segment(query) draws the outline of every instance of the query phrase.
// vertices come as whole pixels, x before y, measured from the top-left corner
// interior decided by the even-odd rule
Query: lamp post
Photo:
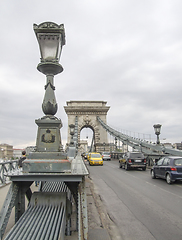
[[[117,138],[115,136],[115,150],[117,150]]]
[[[54,81],[54,76],[63,71],[63,68],[59,63],[60,58],[63,45],[65,45],[65,37],[64,26],[63,24],[59,25],[56,24],[51,22],[44,22],[39,25],[35,24],[33,25],[34,29],[39,45],[41,57],[40,60],[42,61],[38,64],[37,68],[39,71],[46,75],[46,79],[47,79],[45,87],[45,94],[42,106],[43,111],[45,115],[55,115],[57,111],[57,106],[56,99],[54,93],[55,89],[53,79]]]
[[[160,144],[159,135],[160,135],[161,127],[163,125],[157,124],[155,124],[153,125],[155,133],[157,136],[157,142],[155,143]]]
[[[0,148],[0,158],[4,159],[4,148]]]
[[[104,152],[105,150],[106,143],[104,142],[103,144],[104,148]]]
[[[73,145],[74,144],[73,137],[73,136],[75,132],[75,125],[74,124],[70,124],[69,127],[70,127],[70,131],[71,139],[70,144]]]
[[[38,25],[36,24],[33,25],[34,29],[39,45],[41,58],[40,57],[41,62],[38,64],[37,69],[42,73],[46,75],[45,93],[42,105],[42,110],[45,115],[40,119],[36,120],[36,124],[39,126],[38,131],[37,142],[36,146],[38,151],[45,152],[49,151],[58,152],[62,151],[61,146],[62,146],[61,141],[60,129],[62,126],[61,120],[54,116],[56,113],[58,108],[54,92],[55,89],[54,84],[54,76],[63,71],[63,67],[61,66],[59,62],[63,45],[65,45],[65,37],[64,26],[63,24],[59,25],[55,23],[51,22],[45,22]]]
[[[68,156],[70,159],[75,157],[76,153],[76,147],[73,137],[75,133],[75,125],[74,124],[70,124],[69,126],[70,128],[70,132],[71,138],[69,146]]]
[[[32,159],[36,161],[31,161],[27,164],[26,159],[24,162],[23,170],[31,172],[61,172],[65,170],[70,169],[70,164],[62,160],[63,164],[60,164],[61,161],[57,162],[57,160],[67,159],[66,153],[63,153],[61,139],[60,129],[62,126],[62,121],[55,116],[54,116],[57,112],[58,107],[57,104],[54,91],[55,91],[54,82],[54,76],[62,72],[63,68],[59,62],[63,45],[65,45],[65,33],[63,24],[58,25],[58,24],[51,22],[44,22],[38,25],[34,23],[33,27],[38,41],[41,56],[40,61],[37,67],[38,71],[46,75],[45,93],[42,105],[42,110],[45,115],[41,118],[36,120],[35,121],[38,126],[37,138],[36,143],[36,151],[29,154],[28,159]],[[37,159],[42,160],[41,163],[35,160]]]

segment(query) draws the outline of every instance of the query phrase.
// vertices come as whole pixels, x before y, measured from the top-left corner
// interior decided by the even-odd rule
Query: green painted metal
[[[155,157],[164,155],[165,154],[170,154],[180,156],[182,156],[182,151],[174,149],[167,148],[162,145],[149,143],[146,140],[142,141],[136,138],[134,138],[128,135],[121,133],[120,132],[115,130],[106,124],[98,117],[97,118],[97,119],[104,129],[110,133],[112,135],[116,137],[121,141],[126,144],[127,144],[135,149],[136,149],[143,152],[145,154],[149,156]]]

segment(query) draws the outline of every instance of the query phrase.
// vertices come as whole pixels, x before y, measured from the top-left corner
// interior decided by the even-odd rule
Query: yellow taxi
[[[87,157],[89,162],[89,165],[103,165],[103,160],[101,154],[96,152],[91,152],[93,153],[89,153]]]

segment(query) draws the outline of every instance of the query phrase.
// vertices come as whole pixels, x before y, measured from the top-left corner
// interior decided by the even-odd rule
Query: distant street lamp
[[[155,133],[157,136],[157,142],[155,143],[160,144],[159,137],[161,129],[161,126],[163,125],[158,124],[154,124],[156,125],[153,125]]]
[[[4,148],[0,148],[0,158],[4,159]]]
[[[115,148],[117,151],[117,138],[115,136]]]
[[[73,138],[73,136],[75,132],[75,125],[74,124],[70,124],[69,127],[70,127],[70,131],[71,139],[70,144],[73,144],[74,143]]]
[[[104,142],[103,144],[104,148],[104,152],[105,150],[106,143]]]

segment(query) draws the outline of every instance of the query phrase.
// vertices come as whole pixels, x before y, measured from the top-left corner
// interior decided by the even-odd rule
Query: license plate
[[[141,160],[135,160],[135,162],[141,162]]]

